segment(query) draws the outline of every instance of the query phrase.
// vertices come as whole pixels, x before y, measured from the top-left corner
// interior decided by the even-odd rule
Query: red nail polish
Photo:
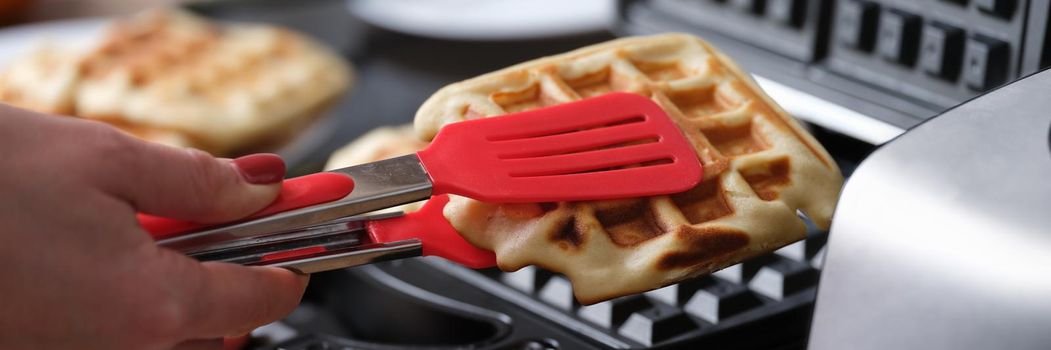
[[[254,184],[271,184],[276,183],[282,180],[285,174],[286,168],[284,162],[278,155],[266,153],[261,153],[244,156],[233,160],[233,162],[247,182]]]

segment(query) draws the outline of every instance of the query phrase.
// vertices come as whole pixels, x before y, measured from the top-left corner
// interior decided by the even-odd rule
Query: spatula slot
[[[586,120],[582,121],[578,124],[556,129],[551,128],[545,129],[527,130],[523,132],[500,135],[494,135],[487,137],[488,141],[496,142],[529,139],[536,139],[545,137],[561,135],[600,128],[637,123],[642,123],[646,121],[647,117],[643,115],[625,117],[612,120]]]
[[[561,140],[552,140],[551,146],[543,147],[523,148],[514,150],[509,152],[502,152],[497,155],[497,159],[506,160],[547,157],[552,156],[583,153],[589,152],[606,150],[642,144],[656,143],[661,141],[657,135],[627,135],[628,137],[623,137],[607,139],[589,138],[579,138],[563,142],[558,142]]]
[[[573,175],[593,173],[604,172],[614,172],[619,170],[632,169],[636,169],[644,167],[649,167],[661,165],[669,165],[675,163],[674,159],[668,158],[663,158],[650,161],[641,162],[637,164],[633,164],[604,168],[568,173],[558,175]]]
[[[582,152],[541,157],[505,160],[508,169],[515,169],[508,174],[512,177],[528,177],[573,174],[615,170],[631,166],[649,166],[676,162],[667,152],[661,152],[665,146],[659,142],[633,144],[615,148],[611,148]]]
[[[637,163],[633,164],[630,164],[608,167],[574,171],[558,172],[544,172],[530,173],[510,174],[509,176],[513,178],[527,178],[550,177],[565,176],[580,175],[596,173],[604,173],[604,176],[615,175],[615,173],[623,171],[639,169],[641,167],[634,167],[634,165],[640,165],[643,163]],[[661,159],[659,160],[647,161],[645,167],[650,167],[656,165],[664,165],[673,164],[675,160],[669,159]]]

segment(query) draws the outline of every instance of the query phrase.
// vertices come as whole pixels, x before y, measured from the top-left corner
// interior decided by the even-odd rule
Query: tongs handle
[[[278,239],[267,242],[260,242],[252,239],[242,240],[240,244],[190,255],[202,261],[222,261],[247,265],[284,267],[300,273],[312,273],[388,260],[417,256],[439,256],[472,268],[483,268],[496,266],[495,253],[470,245],[444,217],[443,210],[449,199],[448,195],[433,196],[420,210],[403,215],[397,214],[381,214],[364,216],[356,220],[341,221],[296,232],[289,232],[278,235]],[[333,232],[328,228],[337,228]]]
[[[249,220],[272,215],[278,213],[337,200],[345,197],[354,190],[354,180],[349,176],[344,174],[331,172],[322,172],[285,180],[282,185],[281,191],[277,199],[268,206],[243,220]],[[227,225],[231,223],[205,224],[173,219],[145,214],[138,214],[139,224],[157,240],[168,238],[182,233],[199,230],[215,226]]]

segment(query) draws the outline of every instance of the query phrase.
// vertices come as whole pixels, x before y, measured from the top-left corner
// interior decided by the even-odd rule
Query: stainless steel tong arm
[[[390,159],[329,171],[347,175],[353,179],[355,186],[352,192],[344,198],[338,200],[284,212],[265,217],[207,229],[166,239],[158,242],[164,246],[182,251],[186,251],[220,242],[273,234],[324,223],[340,218],[357,215],[373,211],[429,198],[432,192],[432,182],[416,155],[407,155]]]
[[[409,239],[391,242],[374,242],[370,240],[365,223],[374,220],[380,220],[400,216],[399,212],[341,218],[325,224],[273,235],[245,238],[240,240],[219,242],[212,246],[205,247],[188,255],[202,261],[219,261],[247,265],[284,267],[300,273],[311,273],[366,264],[381,261],[418,256],[422,255],[422,241],[418,239]]]

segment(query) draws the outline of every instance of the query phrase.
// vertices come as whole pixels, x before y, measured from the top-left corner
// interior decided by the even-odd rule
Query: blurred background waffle
[[[325,131],[332,128],[317,128],[331,106],[339,101],[352,82],[350,66],[328,48],[300,34],[276,26],[242,23],[217,23],[176,9],[156,9],[113,20],[80,20],[25,26],[0,33],[7,65],[0,70],[0,101],[39,111],[103,121],[141,138],[177,146],[198,148],[219,156],[232,156],[261,151],[279,152],[296,164],[295,146],[303,151],[302,141],[297,142],[308,128]]]

